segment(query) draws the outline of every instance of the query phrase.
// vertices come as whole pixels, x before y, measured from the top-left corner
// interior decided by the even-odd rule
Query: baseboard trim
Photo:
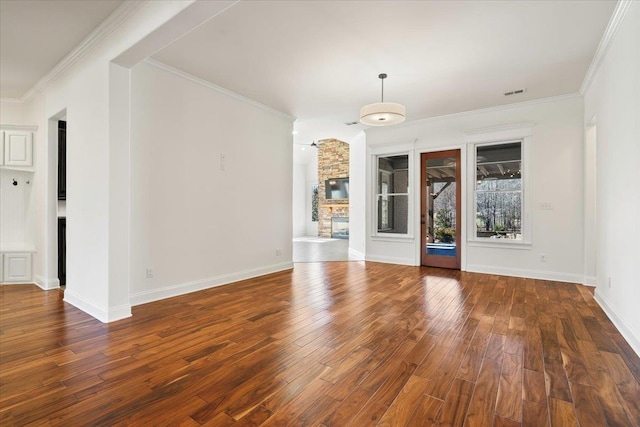
[[[579,274],[562,273],[546,271],[536,270],[518,269],[514,268],[479,265],[468,264],[466,271],[489,274],[510,276],[535,279],[555,281],[573,283],[583,283],[584,276]]]
[[[131,316],[131,304],[125,304],[107,309],[102,308],[97,306],[93,303],[86,300],[76,295],[68,289],[65,292],[64,301],[85,312],[103,323],[108,323],[123,319]]]
[[[636,336],[624,321],[618,316],[609,303],[596,289],[594,296],[595,301],[597,302],[608,317],[637,355],[640,357],[640,338]]]
[[[597,277],[595,276],[584,276],[583,281],[583,285],[592,287],[596,287],[597,283]]]
[[[293,262],[286,262],[278,264],[226,274],[200,280],[182,283],[148,291],[134,293],[130,295],[130,304],[134,306],[190,293],[228,284],[261,276],[282,271],[293,269]]]
[[[393,257],[371,254],[367,254],[365,260],[367,261],[394,264],[404,265],[415,266],[414,260],[411,258],[407,258]]]
[[[35,275],[34,278],[34,283],[39,287],[44,290],[49,290],[56,289],[60,288],[60,282],[58,278],[51,279],[47,279],[39,275]]]

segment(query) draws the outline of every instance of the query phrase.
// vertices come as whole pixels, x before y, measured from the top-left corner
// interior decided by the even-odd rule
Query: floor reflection
[[[311,262],[334,261],[347,261],[362,260],[362,258],[355,255],[349,251],[349,239],[338,239],[314,237],[299,237],[293,239],[293,262]]]

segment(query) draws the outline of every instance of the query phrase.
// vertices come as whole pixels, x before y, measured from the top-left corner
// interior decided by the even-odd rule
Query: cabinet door
[[[3,256],[4,266],[3,264],[4,276],[4,282],[16,282],[27,283],[31,281],[31,253],[5,253]]]
[[[4,164],[7,166],[33,166],[32,140],[32,133],[23,131],[4,131]]]

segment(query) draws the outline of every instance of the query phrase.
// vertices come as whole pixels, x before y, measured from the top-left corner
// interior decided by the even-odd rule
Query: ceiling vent
[[[504,93],[505,96],[508,96],[520,94],[524,93],[527,90],[524,88],[520,89],[507,92]]]

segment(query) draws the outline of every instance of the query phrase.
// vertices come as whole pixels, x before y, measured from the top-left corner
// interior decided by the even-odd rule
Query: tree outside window
[[[484,238],[522,240],[522,142],[518,142],[477,146],[476,153],[476,182],[475,193],[476,215],[476,237]]]

